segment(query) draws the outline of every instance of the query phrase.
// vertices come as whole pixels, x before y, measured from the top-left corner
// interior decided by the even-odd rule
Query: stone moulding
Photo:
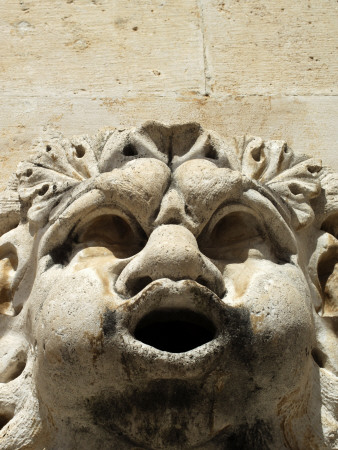
[[[337,349],[338,311],[338,175],[316,159],[294,154],[284,141],[264,141],[258,137],[224,138],[194,123],[168,126],[149,121],[139,128],[105,130],[94,136],[83,135],[67,139],[57,134],[37,144],[33,156],[21,163],[0,197],[0,447],[4,449],[146,448],[253,449],[295,449],[338,448],[338,353]]]

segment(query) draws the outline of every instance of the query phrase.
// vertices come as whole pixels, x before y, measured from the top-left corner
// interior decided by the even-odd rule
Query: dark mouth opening
[[[151,312],[139,321],[134,332],[135,338],[140,341],[157,349],[168,352],[175,353],[183,353],[194,349],[214,339],[216,335],[216,329],[213,323],[207,318],[201,314],[188,310],[176,309],[165,309]]]

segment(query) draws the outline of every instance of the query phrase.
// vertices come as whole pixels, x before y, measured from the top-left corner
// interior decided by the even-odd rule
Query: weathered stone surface
[[[134,126],[155,118],[166,123],[195,121],[224,135],[241,135],[246,133],[276,139],[285,139],[296,151],[321,157],[324,163],[338,170],[337,153],[337,91],[338,5],[335,0],[282,0],[261,1],[149,0],[118,1],[114,0],[33,0],[25,1],[3,0],[0,5],[0,55],[0,85],[1,99],[0,122],[0,160],[1,170],[0,191],[5,188],[7,180],[19,161],[25,159],[31,142],[39,137],[46,126],[59,129],[69,138],[74,134],[93,133],[105,126]]]
[[[337,2],[328,0],[312,1],[296,1],[288,0],[267,2],[262,0],[201,0],[202,9],[204,14],[204,37],[207,54],[208,81],[209,89],[215,92],[242,95],[271,95],[283,93],[287,95],[337,95],[337,75],[338,63],[335,55],[337,50],[338,10]]]
[[[150,121],[139,128],[106,130],[92,137],[85,135],[68,139],[56,134],[40,141],[31,157],[20,165],[0,203],[0,226],[1,348],[0,385],[1,449],[106,449],[293,449],[338,448],[337,419],[338,366],[337,351],[337,256],[338,174],[320,165],[319,159],[296,155],[284,141],[255,138],[223,138],[195,123],[167,126]]]

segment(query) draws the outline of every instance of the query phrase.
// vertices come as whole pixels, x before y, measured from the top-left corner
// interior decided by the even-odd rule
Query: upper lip
[[[224,303],[216,294],[206,287],[199,284],[192,280],[186,280],[174,281],[167,279],[161,279],[152,282],[137,295],[123,304],[124,316],[123,324],[132,335],[140,320],[148,314],[154,311],[164,309],[183,309],[203,315],[213,323],[217,330],[217,335],[221,331],[222,325],[221,317],[224,310]]]

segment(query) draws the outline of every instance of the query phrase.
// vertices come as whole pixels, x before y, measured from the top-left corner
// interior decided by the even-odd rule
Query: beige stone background
[[[151,119],[167,122],[199,121],[205,126],[226,135],[254,134],[267,138],[284,138],[295,151],[321,157],[324,163],[338,169],[337,83],[338,0],[66,0],[0,0],[0,90],[1,94],[0,137],[1,191],[19,161],[27,156],[32,141],[51,128],[56,128],[69,137],[75,134],[94,133],[100,128],[110,126],[134,126]]]

